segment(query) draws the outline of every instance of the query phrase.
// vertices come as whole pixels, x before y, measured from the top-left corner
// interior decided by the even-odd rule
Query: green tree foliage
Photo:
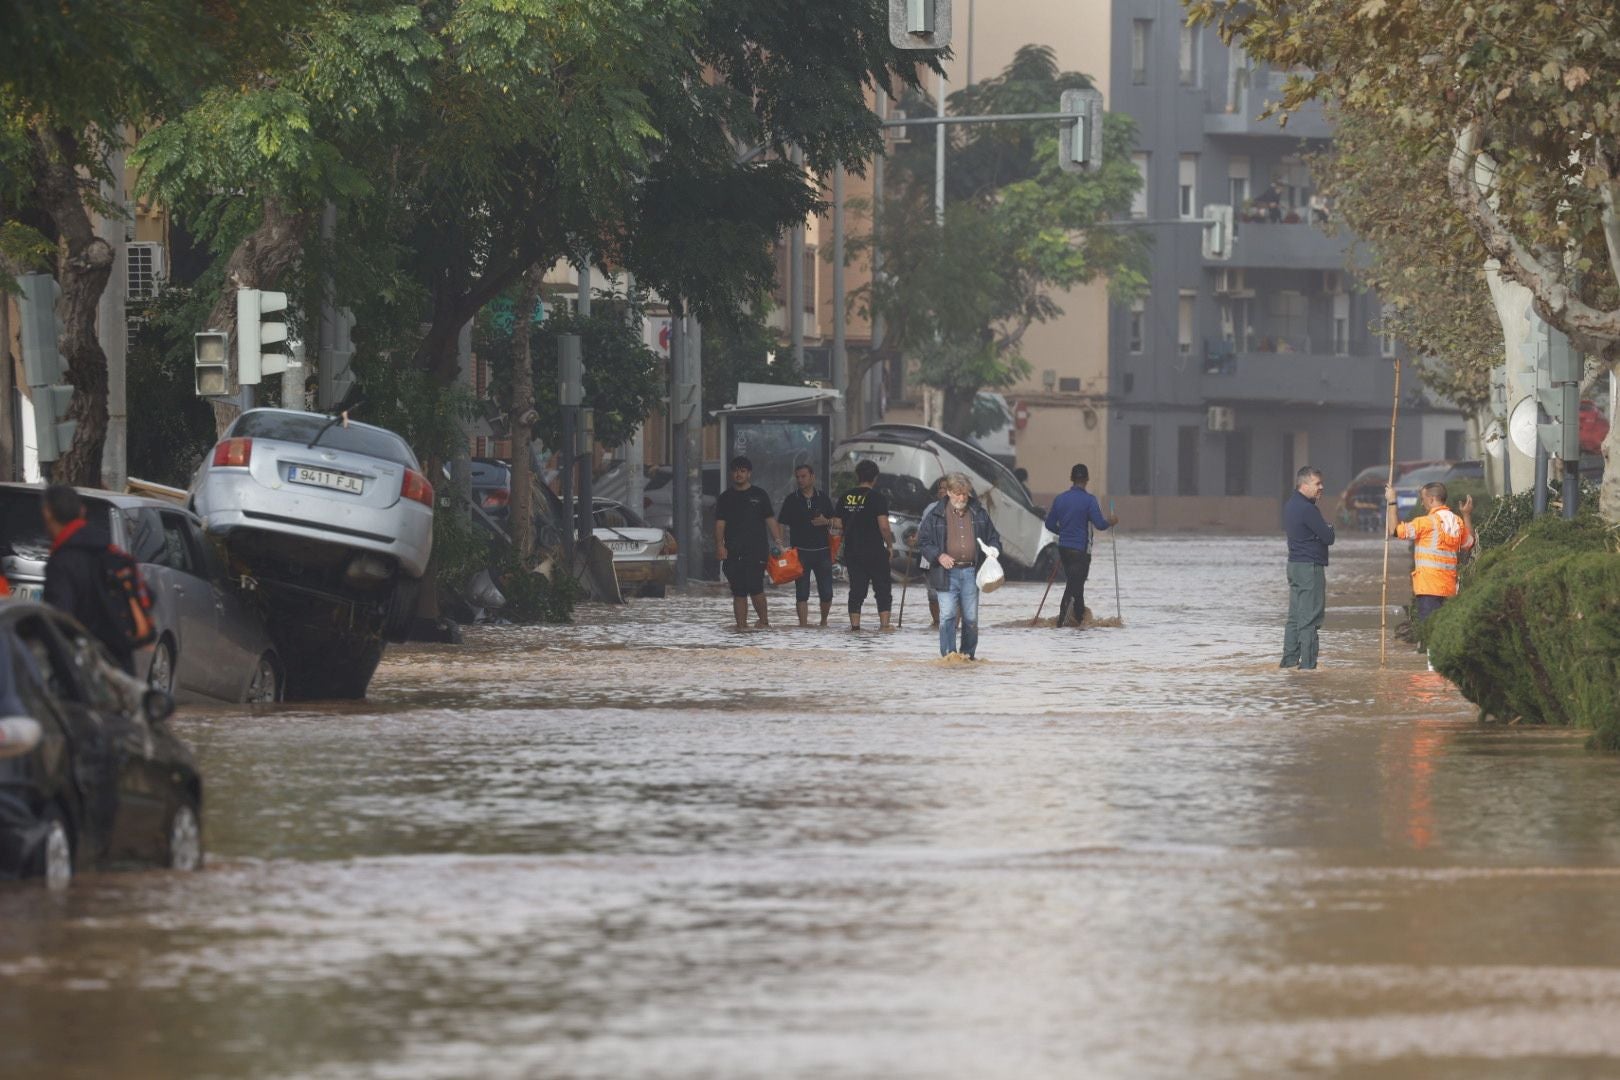
[[[1135,130],[1127,118],[1111,115],[1105,118],[1104,165],[1094,173],[1073,176],[1059,169],[1058,123],[971,126],[952,137],[947,172],[947,208],[943,228],[936,225],[933,206],[933,140],[917,139],[890,159],[894,164],[877,235],[850,244],[857,253],[880,244],[885,274],[857,296],[867,313],[881,313],[889,329],[889,343],[918,360],[921,381],[945,394],[944,427],[956,434],[973,435],[976,397],[982,389],[1009,386],[1030,371],[1021,344],[1029,327],[1062,314],[1054,293],[1106,276],[1112,294],[1127,300],[1145,288],[1147,237],[1141,230],[1102,228],[1097,223],[1125,216],[1141,180],[1131,161]],[[1063,90],[1091,86],[1086,75],[1060,71],[1050,48],[1026,45],[1003,72],[952,95],[948,107],[955,114],[1056,112]]]
[[[779,343],[775,331],[764,323],[761,317],[752,313],[763,308],[763,303],[756,303],[752,308],[728,320],[718,320],[704,325],[702,341],[702,398],[705,409],[710,410],[735,401],[738,382],[747,382],[780,385],[804,385],[805,380],[789,348]]]
[[[1249,54],[1295,72],[1282,95],[1285,111],[1311,99],[1331,100],[1351,116],[1364,118],[1376,142],[1399,159],[1426,163],[1425,191],[1398,193],[1414,216],[1414,243],[1432,248],[1432,261],[1443,262],[1451,214],[1465,221],[1478,246],[1501,264],[1502,273],[1531,291],[1538,314],[1612,367],[1620,361],[1620,97],[1620,26],[1610,0],[1484,3],[1459,0],[1188,0],[1190,18],[1216,22],[1225,37],[1240,40]],[[1620,433],[1618,424],[1604,447],[1608,460],[1601,510],[1610,521],[1620,521]],[[1434,165],[1444,160],[1444,187],[1434,196]]]
[[[126,388],[128,413],[136,421],[129,425],[127,440],[128,475],[186,489],[194,472],[214,443],[215,427],[213,413],[206,401],[195,396],[193,336],[199,315],[197,290],[171,287],[153,304],[132,341],[127,355]],[[211,301],[204,292],[203,306]]]

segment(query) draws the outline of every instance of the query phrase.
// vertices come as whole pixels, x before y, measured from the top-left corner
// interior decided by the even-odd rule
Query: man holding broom
[[[1045,522],[1045,528],[1058,535],[1058,552],[1066,579],[1066,585],[1059,606],[1056,627],[1065,627],[1067,616],[1072,609],[1076,626],[1082,626],[1085,611],[1084,590],[1091,563],[1089,525],[1103,531],[1118,524],[1118,517],[1112,514],[1105,516],[1096,497],[1086,490],[1090,472],[1085,464],[1075,464],[1071,470],[1071,488],[1055,499]]]

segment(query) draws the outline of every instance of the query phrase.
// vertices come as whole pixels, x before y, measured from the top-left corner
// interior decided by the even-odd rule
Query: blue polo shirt
[[[1108,529],[1109,525],[1097,498],[1081,487],[1072,487],[1055,499],[1045,522],[1046,528],[1057,534],[1059,547],[1086,552],[1089,547],[1088,523],[1100,530]]]

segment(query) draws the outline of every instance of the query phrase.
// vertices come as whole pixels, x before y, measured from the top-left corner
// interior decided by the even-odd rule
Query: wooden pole
[[[1390,538],[1388,524],[1388,507],[1384,506],[1384,540],[1382,586],[1380,612],[1380,665],[1385,666],[1387,659],[1388,574],[1390,551]],[[1401,365],[1398,356],[1394,362],[1394,389],[1390,430],[1388,484],[1392,488],[1395,477],[1395,447],[1400,388]]]
[[[1054,581],[1060,564],[1060,560],[1054,551],[1053,565],[1046,587],[1031,624],[1032,629],[1039,625],[1039,618]]]
[[[1122,611],[1120,601],[1120,582],[1117,555],[1117,542],[1112,525],[1109,530],[1111,551],[1113,560],[1116,600],[1116,617],[1123,627]],[[1114,515],[1114,500],[1110,497],[1109,510],[1110,515]]]

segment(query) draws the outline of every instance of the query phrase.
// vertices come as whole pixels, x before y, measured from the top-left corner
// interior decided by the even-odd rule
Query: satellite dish
[[[1505,437],[1501,424],[1493,419],[1483,433],[1481,439],[1485,452],[1493,458],[1501,458],[1505,449]]]
[[[1537,402],[1534,397],[1526,397],[1518,402],[1510,412],[1508,424],[1509,436],[1514,447],[1527,456],[1534,457],[1537,451],[1539,414]]]

